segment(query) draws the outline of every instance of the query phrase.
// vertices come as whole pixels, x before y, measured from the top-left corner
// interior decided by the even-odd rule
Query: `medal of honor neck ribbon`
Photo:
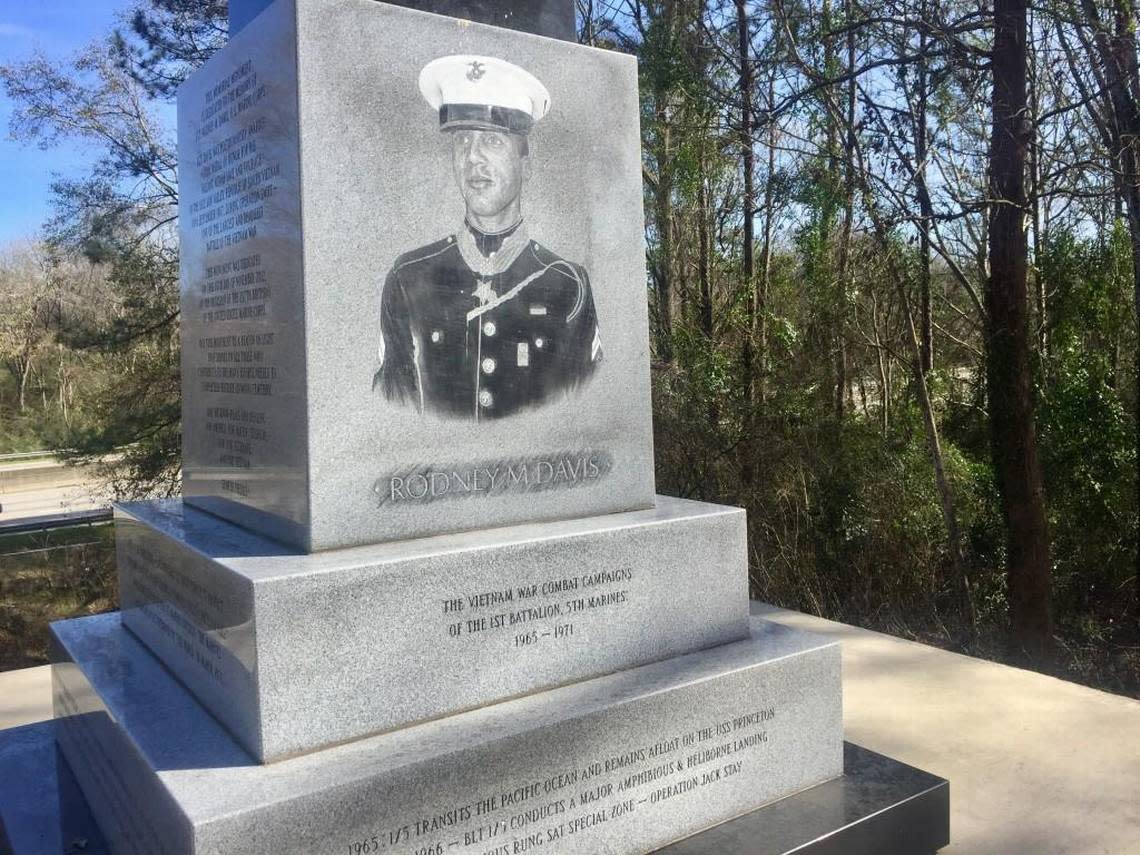
[[[458,231],[456,240],[459,251],[465,263],[478,278],[486,280],[505,272],[521,254],[529,242],[529,237],[524,223],[520,223],[516,229],[504,239],[500,248],[489,256],[483,256],[471,231],[465,226]]]

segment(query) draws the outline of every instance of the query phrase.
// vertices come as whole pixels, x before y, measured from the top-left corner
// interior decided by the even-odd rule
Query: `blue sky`
[[[0,0],[0,64],[5,65],[25,59],[38,50],[50,59],[65,59],[110,31],[117,21],[117,15],[132,6],[131,0]],[[63,145],[45,151],[9,139],[8,126],[12,105],[0,89],[0,244],[36,234],[50,213],[49,189],[53,174],[82,176],[91,156],[80,147]]]

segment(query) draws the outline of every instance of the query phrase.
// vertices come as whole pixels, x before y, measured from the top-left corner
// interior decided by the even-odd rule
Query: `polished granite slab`
[[[54,624],[57,738],[103,830],[116,851],[180,855],[277,855],[351,849],[466,853],[511,852],[537,848],[554,853],[634,853],[660,846],[842,774],[842,723],[838,644],[756,620],[751,639],[552,690],[268,765],[257,764],[111,614]]]
[[[950,784],[940,778],[849,742],[844,745],[844,776],[794,795],[659,850],[666,855],[831,855],[930,855],[950,843],[949,805]]]

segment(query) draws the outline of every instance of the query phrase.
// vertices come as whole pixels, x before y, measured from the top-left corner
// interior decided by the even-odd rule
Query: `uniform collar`
[[[505,240],[519,230],[522,226],[524,220],[520,219],[517,223],[503,231],[492,233],[485,232],[472,225],[469,221],[465,220],[464,226],[474,239],[476,246],[484,257],[488,257],[493,253],[497,253],[502,247]]]

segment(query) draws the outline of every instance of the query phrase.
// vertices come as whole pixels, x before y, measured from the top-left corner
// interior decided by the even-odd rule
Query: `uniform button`
[[[545,344],[545,339],[541,337],[535,339],[535,344],[536,348],[540,349],[544,348]]]
[[[494,400],[493,396],[489,390],[481,390],[478,397],[479,403],[481,407],[486,408],[492,407]]]
[[[487,320],[483,326],[483,334],[492,338],[497,332],[497,326],[493,321]]]
[[[483,373],[488,375],[493,374],[497,366],[496,360],[489,357],[482,360],[481,366]]]
[[[433,330],[431,334],[431,341],[434,343],[439,343],[442,339],[442,332],[439,330]]]

